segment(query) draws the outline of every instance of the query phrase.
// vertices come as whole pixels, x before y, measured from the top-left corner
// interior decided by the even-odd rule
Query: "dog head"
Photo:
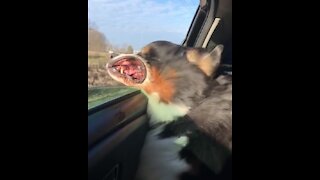
[[[206,80],[214,75],[220,63],[221,56],[223,49],[223,45],[218,45],[211,53],[201,48],[188,48],[165,41],[156,41],[146,45],[138,54],[122,54],[112,59],[107,65],[108,72],[111,77],[127,86],[139,88],[148,94],[156,93],[159,97],[160,101],[164,103],[183,103],[191,107],[192,105],[193,98],[201,97],[203,92],[207,86]]]

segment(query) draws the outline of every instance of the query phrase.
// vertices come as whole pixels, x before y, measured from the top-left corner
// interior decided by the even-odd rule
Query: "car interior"
[[[145,136],[149,128],[148,117],[146,113],[147,99],[141,92],[137,90],[120,97],[93,107],[88,109],[88,179],[93,180],[128,180],[134,177],[139,161],[139,155],[144,142]],[[232,0],[200,0],[199,5],[193,19],[190,23],[190,27],[184,40],[181,44],[188,47],[201,47],[205,48],[209,51],[213,50],[217,44],[223,44],[225,48],[223,53],[221,66],[218,72],[220,74],[232,74]],[[223,172],[231,176],[231,161]]]

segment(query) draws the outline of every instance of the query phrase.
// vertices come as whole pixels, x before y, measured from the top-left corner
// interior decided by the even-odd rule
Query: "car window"
[[[133,53],[137,52],[145,45],[156,40],[165,40],[180,44],[183,42],[199,4],[199,0],[181,0],[177,1],[173,0],[125,0],[121,1],[115,0],[88,0],[88,109],[99,105],[103,103],[134,91],[135,89],[125,87],[112,79],[107,72],[105,66],[112,56],[121,53]]]

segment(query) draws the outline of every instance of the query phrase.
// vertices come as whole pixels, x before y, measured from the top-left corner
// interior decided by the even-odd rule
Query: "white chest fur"
[[[150,117],[150,123],[153,124],[160,122],[169,122],[174,120],[178,117],[180,117],[186,115],[190,108],[182,104],[178,104],[170,103],[169,104],[161,102],[158,94],[154,93],[150,95],[146,93],[145,93],[148,98],[148,103],[147,112]]]
[[[137,172],[136,177],[137,180],[178,180],[178,176],[182,173],[187,171],[191,168],[185,160],[180,158],[179,153],[183,146],[183,145],[176,143],[180,138],[175,137],[160,139],[157,134],[162,131],[162,126],[159,127],[148,132],[146,136],[145,142],[143,147],[141,151],[140,162]],[[185,136],[184,139],[188,139]]]
[[[158,135],[163,129],[163,125],[148,132],[144,145],[141,152],[140,162],[139,167],[137,171],[137,179],[142,180],[177,180],[178,175],[186,171],[190,168],[186,161],[179,158],[179,152],[184,146],[187,143],[188,139],[187,137],[174,137],[161,139]],[[147,111],[150,118],[150,123],[153,124],[160,122],[169,122],[174,120],[180,116],[184,116],[188,112],[190,108],[183,105],[175,104],[171,103],[167,104],[160,101],[159,95],[157,93],[149,94],[145,93],[148,99],[148,107]]]

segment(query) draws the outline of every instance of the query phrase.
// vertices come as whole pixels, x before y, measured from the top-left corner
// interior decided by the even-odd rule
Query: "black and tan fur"
[[[206,179],[219,178],[225,167],[230,162],[232,154],[232,78],[227,76],[217,76],[216,72],[220,64],[220,60],[223,49],[223,45],[218,45],[211,53],[201,48],[190,48],[181,46],[165,41],[157,41],[151,43],[146,46],[137,54],[128,54],[116,57],[107,65],[109,74],[116,80],[128,86],[135,87],[142,90],[149,99],[148,112],[150,119],[151,129],[146,139],[145,147],[142,151],[140,167],[138,171],[137,179],[144,180]],[[186,138],[186,143],[182,145],[175,143],[182,137]],[[119,63],[123,59],[123,64]],[[166,159],[166,156],[171,158]]]

